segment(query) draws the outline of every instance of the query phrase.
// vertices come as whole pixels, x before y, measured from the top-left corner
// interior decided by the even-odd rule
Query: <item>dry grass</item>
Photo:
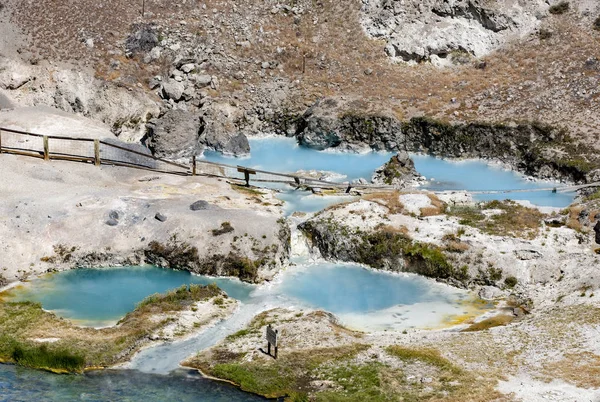
[[[448,215],[458,217],[460,224],[471,226],[489,234],[503,236],[519,237],[528,239],[532,239],[536,237],[541,226],[541,223],[545,215],[535,208],[530,208],[522,206],[512,201],[507,200],[505,201],[493,201],[486,203],[479,207],[455,207],[447,211]],[[499,213],[485,216],[484,211],[499,210]]]
[[[400,192],[396,191],[391,192],[384,192],[368,194],[363,197],[364,199],[378,204],[387,208],[390,214],[399,214],[404,212],[404,205],[400,201]]]
[[[468,328],[464,329],[463,332],[468,332],[481,331],[486,330],[490,328],[507,325],[514,320],[514,316],[508,315],[497,315],[481,321],[476,323],[471,324]]]
[[[281,70],[272,70],[273,75],[299,81],[298,91],[290,95],[290,107],[302,108],[304,103],[323,96],[354,95],[368,103],[384,101],[396,115],[406,119],[422,113],[442,119],[456,120],[455,111],[459,111],[461,120],[539,120],[572,128],[577,138],[596,146],[598,132],[596,119],[591,118],[598,110],[598,94],[594,70],[586,67],[586,59],[598,54],[600,33],[592,29],[593,21],[571,13],[547,18],[541,26],[554,32],[550,39],[542,40],[533,35],[486,56],[486,69],[476,69],[471,63],[440,69],[427,64],[416,66],[390,63],[383,50],[386,43],[366,37],[359,22],[361,4],[359,0],[325,0],[317,2],[302,0],[295,2],[307,11],[298,18],[291,13],[281,11],[276,14],[270,12],[276,1],[236,0],[205,0],[206,10],[200,8],[198,3],[189,1],[174,7],[166,0],[154,0],[146,3],[147,18],[140,18],[140,5],[122,0],[112,0],[110,6],[90,0],[80,0],[76,8],[66,1],[41,0],[34,2],[19,2],[14,19],[31,39],[41,58],[72,60],[95,66],[101,77],[132,85],[164,70],[164,59],[147,65],[139,57],[127,58],[112,54],[129,33],[131,23],[157,21],[166,33],[177,30],[189,35],[186,42],[192,45],[213,42],[222,46],[225,57],[215,54],[218,66],[209,66],[207,72],[219,76],[221,96],[232,92],[247,96],[240,86],[272,81],[271,76],[260,77],[254,60],[273,61],[280,64]],[[248,34],[251,44],[248,48],[236,45],[247,31],[261,34]],[[122,63],[117,73],[108,67],[110,58]],[[81,39],[95,38],[95,48],[87,49]],[[246,71],[245,83],[233,76],[236,71]],[[460,101],[458,110],[450,100],[458,96]],[[373,74],[365,75],[365,69],[371,69]],[[582,90],[574,92],[573,85]]]
[[[582,388],[600,388],[600,356],[590,352],[583,352],[579,353],[566,353],[561,360],[557,362],[552,362],[544,364],[544,373],[550,378],[561,378],[570,383]]]
[[[584,210],[584,206],[577,205],[569,208],[568,211],[568,215],[566,223],[567,227],[577,231],[582,231],[583,227],[579,219],[580,213]]]

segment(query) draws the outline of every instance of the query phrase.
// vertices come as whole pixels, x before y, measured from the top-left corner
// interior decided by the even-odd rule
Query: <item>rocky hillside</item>
[[[423,116],[449,123],[542,123],[565,129],[573,140],[596,148],[598,136],[600,57],[600,4],[594,0],[548,1],[426,0],[340,0],[266,0],[148,1],[143,5],[120,0],[110,2],[41,0],[34,2],[3,0],[0,21],[2,54],[0,62],[0,104],[27,106],[45,104],[101,120],[128,141],[144,141],[163,155],[188,156],[204,146],[238,155],[249,151],[242,135],[285,129],[294,136],[293,120],[322,97],[359,98],[372,109],[385,108],[400,122]],[[174,126],[174,120],[187,122],[184,130]],[[177,120],[167,111],[178,110]]]

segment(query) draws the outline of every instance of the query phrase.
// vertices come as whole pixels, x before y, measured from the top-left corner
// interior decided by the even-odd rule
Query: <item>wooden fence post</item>
[[[196,169],[197,165],[196,160],[196,155],[193,155],[192,158],[192,176],[196,176]]]
[[[44,160],[48,161],[49,159],[49,140],[48,136],[43,136],[43,140],[44,156]]]
[[[100,155],[100,144],[99,139],[94,139],[94,162],[95,166],[100,166],[101,162]]]

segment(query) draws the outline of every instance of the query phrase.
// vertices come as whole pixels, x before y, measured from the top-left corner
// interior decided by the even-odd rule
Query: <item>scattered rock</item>
[[[203,123],[203,130],[199,139],[199,143],[210,149],[229,155],[240,156],[249,154],[250,150],[250,146],[247,137],[237,129],[237,121],[243,118],[243,113],[237,108],[228,103],[214,103],[204,108]]]
[[[415,168],[414,163],[406,151],[401,151],[390,159],[387,163],[377,169],[372,178],[372,183],[390,185],[397,187],[405,187],[410,181],[419,176]]]
[[[167,219],[167,217],[159,212],[157,212],[155,216],[155,219],[161,222],[165,222]]]
[[[105,223],[109,226],[116,226],[118,225],[118,221],[115,219],[112,218],[108,219]]]
[[[125,44],[126,51],[130,53],[143,52],[151,51],[155,47],[158,45],[158,33],[155,26],[151,24],[134,24],[131,35],[126,39]]]
[[[595,242],[598,244],[600,244],[600,220],[598,220],[598,221],[594,227],[595,235]]]
[[[203,88],[209,86],[212,82],[212,77],[209,75],[199,75],[195,77],[195,84],[197,88]]]
[[[515,250],[514,253],[518,259],[523,260],[529,260],[538,259],[542,257],[542,255],[540,252],[533,250]]]
[[[553,227],[557,227],[564,226],[566,222],[566,216],[555,216],[544,219],[544,223],[548,226]]]
[[[501,290],[495,287],[491,286],[483,286],[480,290],[478,295],[481,299],[486,300],[493,300],[498,299],[504,296],[504,292]]]
[[[176,102],[181,100],[183,93],[185,89],[185,85],[182,83],[174,79],[168,79],[170,80],[163,85],[162,90],[162,94],[163,98],[167,99],[171,99]]]
[[[182,65],[180,69],[185,73],[191,73],[195,68],[196,67],[194,63],[189,63]]]
[[[119,215],[118,211],[114,210],[113,210],[109,212],[109,218],[112,219],[117,220],[119,219]]]
[[[209,208],[211,206],[210,205],[207,201],[201,200],[199,200],[190,205],[190,210],[194,211],[205,210]]]

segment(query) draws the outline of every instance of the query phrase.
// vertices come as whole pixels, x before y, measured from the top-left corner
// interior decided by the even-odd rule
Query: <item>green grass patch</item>
[[[325,371],[325,378],[336,383],[342,390],[321,392],[316,395],[315,401],[330,401],[334,402],[341,401],[347,402],[354,401],[358,402],[367,401],[379,402],[399,400],[398,396],[395,396],[388,392],[382,383],[381,372],[383,365],[379,363],[369,363],[365,365],[350,364],[331,368]]]
[[[9,344],[11,348],[10,355],[11,359],[17,364],[26,367],[47,369],[56,372],[82,372],[85,365],[85,358],[79,354],[75,354],[68,350],[60,348],[58,349],[52,349],[46,344],[36,345],[30,344],[28,345],[17,341],[13,339],[8,339],[0,342]]]
[[[292,368],[288,366],[278,365],[262,365],[229,363],[227,364],[218,364],[212,368],[211,374],[219,378],[223,378],[238,384],[243,391],[264,395],[269,398],[275,398],[291,395],[294,391],[296,380]]]

